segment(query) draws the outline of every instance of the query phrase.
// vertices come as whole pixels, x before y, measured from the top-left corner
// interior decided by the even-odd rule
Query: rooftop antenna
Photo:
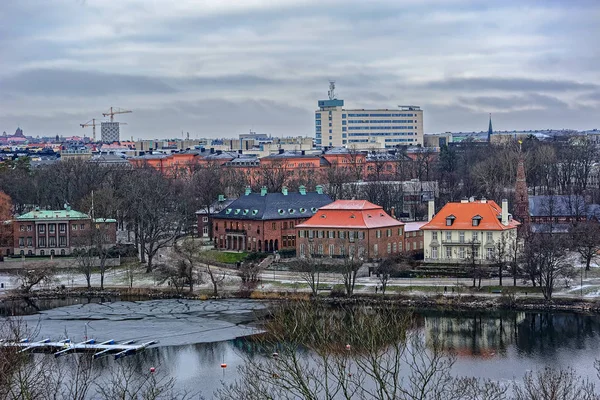
[[[329,81],[329,89],[328,94],[329,100],[334,100],[335,98],[335,81]]]

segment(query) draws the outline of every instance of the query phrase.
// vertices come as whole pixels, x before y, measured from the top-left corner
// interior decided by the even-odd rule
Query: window
[[[66,253],[64,249],[61,250],[61,255],[64,255],[62,256],[66,255]]]
[[[304,237],[304,232],[303,230],[299,230],[298,233],[298,237],[300,238],[304,238],[305,236]]]
[[[203,226],[203,235],[206,236],[208,235],[208,226]]]
[[[432,240],[437,240],[438,238],[437,232],[432,232]]]
[[[27,231],[32,231],[32,225],[27,225]]]
[[[48,240],[48,247],[56,247],[56,237],[49,237]]]
[[[303,243],[301,243],[299,247],[300,252],[300,256],[303,257],[305,256],[305,244]]]
[[[465,259],[465,249],[464,247],[460,247],[459,250],[459,258],[461,259]]]
[[[364,240],[365,238],[365,232],[363,231],[359,231],[357,232],[358,236],[359,241],[360,240]]]
[[[38,247],[46,247],[46,239],[45,237],[42,237],[38,238]]]
[[[289,222],[285,221],[281,224],[283,225],[283,229],[286,230],[288,229],[288,223]]]
[[[459,242],[461,243],[465,243],[465,232],[459,232]]]
[[[451,241],[452,239],[452,232],[450,231],[446,231],[446,239],[447,241]]]
[[[479,257],[479,247],[475,247],[473,253],[475,259],[478,259]]]
[[[27,237],[27,247],[33,247],[33,238],[31,237]]]
[[[345,239],[345,231],[338,231],[338,238],[341,239]]]
[[[335,238],[335,231],[328,231],[328,239],[331,239]]]
[[[446,257],[447,259],[451,259],[452,257],[452,249],[450,247],[446,247],[445,249]]]
[[[386,231],[387,237],[391,237],[392,235],[392,229],[387,229],[387,233]]]
[[[295,227],[295,223],[294,221],[290,221],[289,225],[290,229],[293,229]]]
[[[376,238],[381,238],[381,230],[377,230],[376,233]]]
[[[20,231],[23,232],[24,232],[26,228],[25,229],[25,225],[20,225]]]
[[[398,235],[401,236],[402,236],[402,228],[398,228]]]
[[[393,252],[396,253],[397,253],[397,244],[395,241],[393,244]]]
[[[493,258],[494,249],[492,248],[487,248],[486,251],[486,259],[488,260],[492,260]]]
[[[387,253],[390,254],[392,249],[391,244],[392,243],[387,243]]]
[[[72,224],[71,230],[72,229],[74,231],[78,230],[77,229],[77,224]]]
[[[207,223],[208,222],[208,218],[209,217],[206,216],[202,217],[202,221],[203,223]]]
[[[339,248],[339,255],[341,256],[345,256],[346,252],[345,250],[345,246],[343,245],[342,244]]]
[[[432,259],[437,259],[438,257],[438,249],[437,247],[433,247],[432,250]]]
[[[335,254],[335,246],[332,244],[330,244],[329,247],[329,255],[333,257]]]
[[[481,216],[477,215],[472,218],[472,226],[479,226],[480,222],[482,218]]]
[[[477,242],[478,240],[478,232],[472,232],[472,240],[473,242]]]
[[[274,222],[272,222],[272,230],[276,230],[276,223]]]
[[[450,216],[446,217],[446,226],[452,226],[453,223],[455,219],[455,216],[453,215],[448,215]]]
[[[45,226],[44,224],[40,224],[39,226],[38,224],[38,232],[41,233],[45,233]]]
[[[41,256],[44,256],[45,255],[45,251],[43,250],[41,250],[40,253]]]
[[[20,237],[19,240],[19,247],[23,247],[24,245],[25,238],[24,237]]]
[[[59,246],[62,247],[66,247],[67,243],[66,236],[60,236],[59,239]]]
[[[374,244],[373,249],[375,257],[376,256],[378,255],[378,244]]]
[[[322,243],[318,245],[318,254],[322,256],[324,253],[324,247]]]
[[[487,241],[493,241],[493,232],[487,232],[486,235]]]
[[[84,230],[85,226],[85,224],[80,224],[80,230]]]
[[[49,223],[48,228],[50,234],[54,234],[56,230],[56,224],[50,224]]]
[[[324,238],[324,231],[318,231],[318,238]]]
[[[215,225],[215,231],[218,231],[219,229],[218,222],[216,222]]]

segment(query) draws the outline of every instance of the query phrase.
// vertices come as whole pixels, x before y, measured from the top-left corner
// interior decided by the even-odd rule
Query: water
[[[224,382],[232,382],[236,377],[236,366],[243,364],[243,357],[253,351],[252,343],[243,337],[260,332],[253,324],[257,316],[264,312],[266,304],[262,302],[246,300],[193,301],[183,300],[125,301],[107,303],[90,302],[80,303],[45,310],[21,318],[31,327],[39,327],[38,337],[64,338],[66,334],[74,340],[94,337],[99,340],[117,339],[160,340],[159,344],[134,357],[143,371],[155,366],[157,374],[176,377],[178,387],[194,392],[200,391],[208,398]],[[453,372],[457,375],[472,376],[507,381],[521,378],[525,372],[549,366],[562,368],[572,366],[579,374],[597,380],[593,365],[596,357],[600,357],[600,316],[570,313],[500,312],[451,312],[420,310],[415,313],[416,327],[425,333],[426,338],[441,337],[445,345],[458,356]],[[115,360],[104,359],[98,363],[107,371]],[[228,368],[220,368],[224,361]]]

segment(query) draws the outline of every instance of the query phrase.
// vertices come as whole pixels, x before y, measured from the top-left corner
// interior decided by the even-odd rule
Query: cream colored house
[[[429,222],[420,228],[424,233],[424,261],[434,263],[469,263],[473,261],[484,264],[494,263],[500,258],[507,260],[511,257],[517,244],[517,228],[520,222],[514,221],[508,211],[508,202],[504,199],[501,207],[491,200],[475,200],[471,199],[459,202],[447,203],[437,214],[433,215],[433,201],[429,205]]]

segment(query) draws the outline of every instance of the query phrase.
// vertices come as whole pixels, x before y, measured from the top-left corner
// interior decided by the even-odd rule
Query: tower
[[[530,215],[529,210],[529,203],[526,179],[523,154],[519,148],[519,158],[517,170],[515,193],[515,204],[514,217],[522,224],[519,230],[520,232],[525,233],[529,230]]]
[[[489,116],[489,120],[488,135],[487,137],[488,143],[491,143],[491,137],[493,133],[492,123],[491,114],[490,112]]]

